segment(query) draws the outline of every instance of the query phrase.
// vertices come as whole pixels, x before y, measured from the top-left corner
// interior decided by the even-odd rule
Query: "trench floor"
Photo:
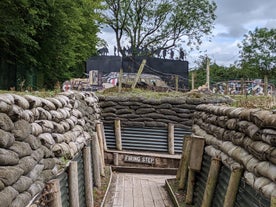
[[[172,207],[174,206],[165,188],[165,180],[175,178],[175,175],[163,175],[145,174],[123,173],[113,172],[113,178],[105,202],[104,207]]]

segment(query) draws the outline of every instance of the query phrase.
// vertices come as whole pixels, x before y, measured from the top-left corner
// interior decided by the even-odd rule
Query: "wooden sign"
[[[155,162],[155,158],[151,157],[144,156],[130,155],[125,155],[124,157],[124,161],[126,162],[141,163],[150,164],[154,164]]]

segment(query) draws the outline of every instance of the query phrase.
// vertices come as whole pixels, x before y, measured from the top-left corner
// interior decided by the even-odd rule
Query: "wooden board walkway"
[[[165,189],[165,179],[175,178],[175,176],[165,175],[140,174],[126,173],[114,173],[114,179],[107,197],[104,207],[172,207],[174,206],[169,197]]]

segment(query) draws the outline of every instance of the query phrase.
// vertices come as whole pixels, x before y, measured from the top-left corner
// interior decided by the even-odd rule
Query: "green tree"
[[[241,67],[248,69],[253,69],[251,70],[258,69],[261,75],[263,75],[265,84],[265,94],[267,94],[268,75],[270,75],[276,68],[276,29],[261,28],[257,28],[253,31],[249,31],[248,34],[244,35],[244,38],[242,42],[239,46],[240,50],[240,59]]]
[[[202,37],[211,33],[213,27],[213,23],[216,17],[214,13],[216,8],[216,4],[207,0],[174,0],[176,1],[166,0],[157,1],[151,0],[105,0],[106,6],[107,9],[104,18],[107,24],[113,29],[115,33],[118,51],[123,55],[123,43],[126,37],[132,49],[133,55],[137,53],[138,48],[147,48],[150,52],[152,48],[158,49],[168,49],[184,42],[191,47],[201,43]]]
[[[26,75],[35,75],[40,82],[36,84],[41,87],[52,88],[56,82],[61,82],[73,76],[79,76],[83,74],[84,70],[84,61],[96,53],[96,46],[99,40],[97,36],[99,15],[96,10],[100,8],[100,0],[91,1],[87,0],[81,0],[77,1],[69,0],[50,1],[20,0],[4,0],[0,2],[0,37],[1,63],[13,64],[16,69],[17,78],[26,79]]]

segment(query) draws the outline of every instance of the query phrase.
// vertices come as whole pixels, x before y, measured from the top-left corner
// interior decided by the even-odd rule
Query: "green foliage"
[[[79,76],[83,74],[84,70],[84,66],[83,62],[96,53],[96,45],[99,40],[96,33],[100,30],[97,25],[98,15],[96,11],[100,6],[100,0],[91,1],[85,0],[74,1],[70,0],[49,1],[21,0],[16,1],[12,0],[2,0],[0,3],[0,25],[1,29],[0,34],[1,62],[17,65],[17,70],[22,69],[22,73],[30,72],[33,74],[40,73],[43,77],[44,83],[43,87],[49,88],[53,88],[56,82],[61,82],[75,75]],[[82,65],[82,71],[79,69]]]
[[[240,51],[241,65],[242,67],[248,70],[253,69],[258,69],[264,75],[268,75],[271,71],[276,69],[276,29],[256,28],[253,32],[249,30],[249,33],[245,35],[243,40],[239,47],[242,50]]]
[[[168,49],[177,45],[185,40],[185,42],[189,47],[193,47],[201,43],[201,40],[204,35],[210,34],[213,27],[213,23],[216,17],[214,13],[216,8],[216,4],[207,0],[177,0],[173,1],[169,0],[156,1],[152,0],[105,0],[106,12],[104,16],[105,23],[111,27],[115,32],[118,50],[121,51],[123,46],[124,37],[126,36],[134,53],[137,48],[153,48]]]

